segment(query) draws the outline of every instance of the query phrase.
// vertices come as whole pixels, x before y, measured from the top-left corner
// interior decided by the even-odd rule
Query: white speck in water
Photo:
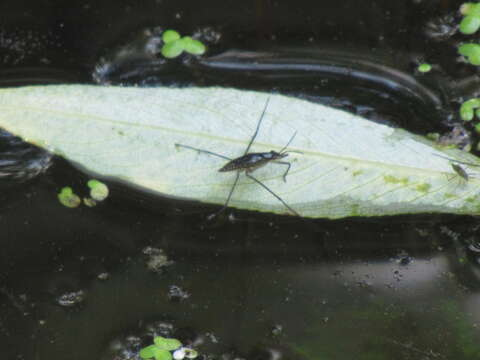
[[[171,285],[169,288],[168,292],[168,296],[170,300],[175,301],[181,301],[185,300],[190,297],[189,293],[178,286],[176,285]]]
[[[181,348],[173,352],[173,358],[176,360],[180,360],[184,358],[186,354],[184,348]]]
[[[65,307],[71,307],[77,305],[85,300],[85,296],[86,296],[85,292],[83,290],[79,290],[79,291],[68,292],[61,295],[56,299],[57,304],[58,304]]]
[[[154,272],[158,272],[162,271],[164,267],[171,265],[173,262],[169,260],[163,250],[158,248],[151,247],[147,247],[143,249],[143,253],[148,256],[146,263],[148,269]]]

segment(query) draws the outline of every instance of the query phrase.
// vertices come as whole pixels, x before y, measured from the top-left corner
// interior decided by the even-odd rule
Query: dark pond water
[[[111,196],[98,207],[69,209],[60,205],[55,194],[65,185],[80,189],[89,177],[66,162],[20,141],[6,133],[0,133],[0,347],[1,359],[50,360],[117,360],[138,359],[138,349],[151,343],[153,335],[175,337],[199,350],[202,359],[295,360],[480,359],[480,222],[477,218],[431,215],[305,222],[299,219],[229,209],[226,217],[215,223],[206,220],[216,207],[159,198],[109,181]],[[458,122],[458,103],[479,93],[480,83],[475,68],[459,61],[455,46],[464,39],[455,32],[460,2],[443,0],[365,1],[179,1],[25,2],[5,0],[0,5],[0,82],[2,86],[61,83],[96,83],[100,85],[185,86],[220,85],[290,94],[351,111],[373,120],[422,134],[433,132],[447,134]],[[186,34],[197,34],[210,48],[203,58],[185,56],[168,62],[157,55],[161,30],[172,27]],[[434,64],[433,72],[421,75],[415,68],[424,61]],[[468,130],[461,144],[478,141]]]

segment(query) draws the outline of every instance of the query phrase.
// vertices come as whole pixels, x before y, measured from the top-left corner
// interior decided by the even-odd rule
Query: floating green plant
[[[480,65],[480,46],[479,44],[471,43],[466,43],[468,44],[463,44],[458,48],[458,52],[462,55],[467,58],[468,62],[473,65]]]
[[[478,31],[480,27],[480,3],[465,3],[461,6],[460,11],[464,17],[459,26],[459,30],[464,34],[470,35]]]
[[[183,347],[181,342],[179,340],[172,338],[165,338],[160,336],[156,336],[153,340],[153,344],[141,349],[139,354],[142,359],[169,360],[175,359],[176,360],[181,360],[185,358],[192,359],[196,358],[198,356],[198,352],[192,349],[187,347]]]
[[[163,33],[162,38],[164,44],[161,50],[162,55],[167,58],[173,58],[177,57],[183,53],[184,51],[191,54],[196,55],[201,55],[205,53],[206,47],[201,41],[194,39],[189,36],[181,37],[177,31],[173,30],[167,30]]]
[[[107,186],[103,183],[97,180],[93,179],[87,182],[87,185],[90,189],[90,195],[92,199],[97,201],[101,201],[105,200],[108,196],[109,194],[109,190]]]
[[[470,121],[474,119],[475,113],[479,119],[480,117],[480,98],[474,98],[469,100],[468,100],[463,103],[460,108],[460,115],[463,121]]]
[[[177,31],[173,30],[165,30],[162,36],[162,41],[163,39],[164,43],[169,43],[180,39],[181,37],[179,33]]]
[[[419,72],[424,73],[431,71],[432,67],[432,65],[427,63],[423,63],[419,65],[417,69]]]
[[[70,208],[74,208],[79,206],[81,202],[81,200],[73,191],[71,187],[63,187],[58,195],[58,198],[61,204],[65,206]]]

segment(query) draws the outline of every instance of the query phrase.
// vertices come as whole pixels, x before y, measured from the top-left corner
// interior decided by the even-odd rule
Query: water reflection
[[[204,227],[207,214],[170,215],[148,210],[146,204],[134,211],[122,210],[138,202],[113,189],[111,199],[100,207],[79,211],[59,207],[53,212],[62,229],[70,229],[70,236],[51,237],[49,241],[38,242],[38,236],[30,232],[31,256],[9,252],[3,254],[20,268],[25,263],[45,262],[42,271],[23,276],[19,270],[12,271],[2,293],[2,328],[16,333],[15,342],[20,334],[35,334],[35,348],[21,349],[20,343],[13,347],[25,358],[57,358],[78,344],[83,344],[69,359],[78,360],[104,354],[103,360],[119,359],[110,348],[113,344],[124,354],[135,354],[134,348],[144,346],[150,340],[146,326],[153,321],[168,322],[173,335],[196,343],[200,352],[226,358],[269,359],[282,353],[281,359],[351,359],[351,354],[358,354],[358,359],[400,359],[421,358],[474,359],[480,350],[477,323],[480,312],[475,306],[478,302],[476,279],[472,277],[479,266],[457,251],[460,244],[452,241],[452,236],[461,239],[466,222],[456,222],[454,217],[429,217],[419,223],[418,217],[392,218],[388,223],[369,220],[320,221],[308,229],[305,224],[269,215],[255,215],[251,222],[249,212],[237,212],[237,221],[212,229]],[[57,305],[58,296],[68,291],[85,294],[83,301],[68,307]],[[152,272],[150,255],[145,253],[146,246],[154,248],[169,265]],[[47,185],[30,200],[32,214],[36,213],[51,189]],[[51,234],[51,224],[33,217],[29,226],[38,234]],[[16,304],[28,310],[28,315],[18,311]],[[110,274],[107,278],[98,279],[104,273]],[[7,214],[6,222],[16,216]]]

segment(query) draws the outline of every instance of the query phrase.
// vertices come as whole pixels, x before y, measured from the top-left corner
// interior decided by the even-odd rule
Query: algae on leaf
[[[346,112],[288,96],[224,88],[146,88],[73,85],[53,85],[0,89],[0,127],[28,141],[62,156],[97,176],[116,178],[163,195],[223,205],[235,177],[235,172],[217,172],[225,163],[223,159],[174,146],[179,143],[219,153],[233,159],[242,155],[254,131],[267,99],[269,103],[257,138],[250,152],[280,151],[296,130],[298,134],[288,149],[303,153],[292,153],[285,159],[293,163],[285,183],[281,177],[286,167],[270,164],[253,173],[302,216],[336,218],[351,216],[372,216],[434,212],[468,214],[480,214],[479,179],[471,177],[467,182],[457,174],[446,157],[480,165],[480,160],[459,150],[440,150],[430,141],[402,130],[375,123]],[[287,214],[288,210],[273,196],[251,180],[242,175],[230,202],[231,206],[244,209]],[[461,164],[470,173],[478,173],[480,168]]]

